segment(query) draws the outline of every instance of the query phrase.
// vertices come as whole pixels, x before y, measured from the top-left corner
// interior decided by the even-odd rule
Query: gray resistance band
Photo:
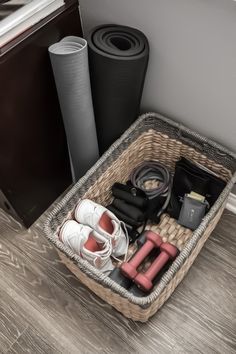
[[[171,195],[172,178],[170,173],[168,169],[160,163],[153,161],[145,161],[135,169],[132,173],[130,177],[131,182],[133,186],[141,190],[145,193],[149,200],[159,197],[166,197],[164,204],[161,208],[157,213],[157,218],[161,215],[167,207],[169,203]],[[161,182],[159,186],[154,188],[146,188],[145,183],[151,180],[155,180]]]
[[[73,36],[69,36],[54,44],[49,47],[49,52],[55,80],[63,119],[67,138],[71,161],[72,171],[75,181],[79,179],[97,160],[99,156],[95,122],[91,93],[90,80],[88,62],[87,43],[85,39]]]

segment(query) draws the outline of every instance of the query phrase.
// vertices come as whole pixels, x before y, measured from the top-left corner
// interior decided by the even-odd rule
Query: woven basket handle
[[[198,150],[199,152],[204,153],[208,153],[211,146],[212,145],[207,142],[207,138],[205,138],[198,134],[199,133],[192,132],[188,129],[180,124],[179,127],[178,132],[178,136],[181,141],[194,148]],[[215,154],[217,154],[222,157],[227,156],[226,152],[220,151],[215,148]]]
[[[178,134],[179,140],[180,140],[187,145],[192,147],[200,151],[201,152],[205,152],[207,148],[207,143],[203,141],[199,141],[199,137],[197,136],[192,135],[190,132],[186,131],[186,128],[185,128],[180,125],[179,129],[178,130]]]

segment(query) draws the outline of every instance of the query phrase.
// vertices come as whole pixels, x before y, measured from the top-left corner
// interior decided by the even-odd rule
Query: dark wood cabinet
[[[1,206],[18,216],[26,226],[31,225],[52,202],[72,183],[67,146],[63,124],[48,52],[48,46],[67,35],[82,35],[77,1],[69,1],[66,5],[36,25],[21,37],[17,38],[5,48],[0,56],[0,191]]]

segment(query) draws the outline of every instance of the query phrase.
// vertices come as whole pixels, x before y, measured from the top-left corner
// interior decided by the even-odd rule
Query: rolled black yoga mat
[[[88,37],[90,75],[93,101],[98,139],[100,153],[102,153],[125,131],[138,116],[149,55],[149,47],[147,39],[143,33],[136,29],[124,26],[114,25],[102,25],[92,30]]]

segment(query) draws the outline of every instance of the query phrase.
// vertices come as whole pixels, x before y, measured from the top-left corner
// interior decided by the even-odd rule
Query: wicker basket
[[[137,321],[145,322],[161,307],[184,277],[219,220],[223,211],[229,194],[236,180],[236,155],[218,144],[169,119],[154,113],[148,113],[143,115],[123,134],[88,172],[77,183],[58,204],[50,214],[45,223],[45,232],[47,237],[56,247],[61,259],[68,268],[77,276],[80,281],[101,298],[127,317]],[[181,156],[199,162],[210,169],[228,183],[216,202],[204,218],[199,227],[193,232],[178,225],[174,219],[170,218],[167,214],[163,215],[159,225],[147,225],[147,228],[158,231],[164,239],[176,244],[181,251],[179,255],[154,289],[150,295],[143,297],[136,297],[120,286],[62,244],[58,238],[58,231],[64,220],[72,218],[74,208],[80,198],[88,198],[106,206],[111,200],[111,187],[114,182],[125,182],[134,168],[144,160],[156,160],[166,165],[173,173],[175,164]]]

